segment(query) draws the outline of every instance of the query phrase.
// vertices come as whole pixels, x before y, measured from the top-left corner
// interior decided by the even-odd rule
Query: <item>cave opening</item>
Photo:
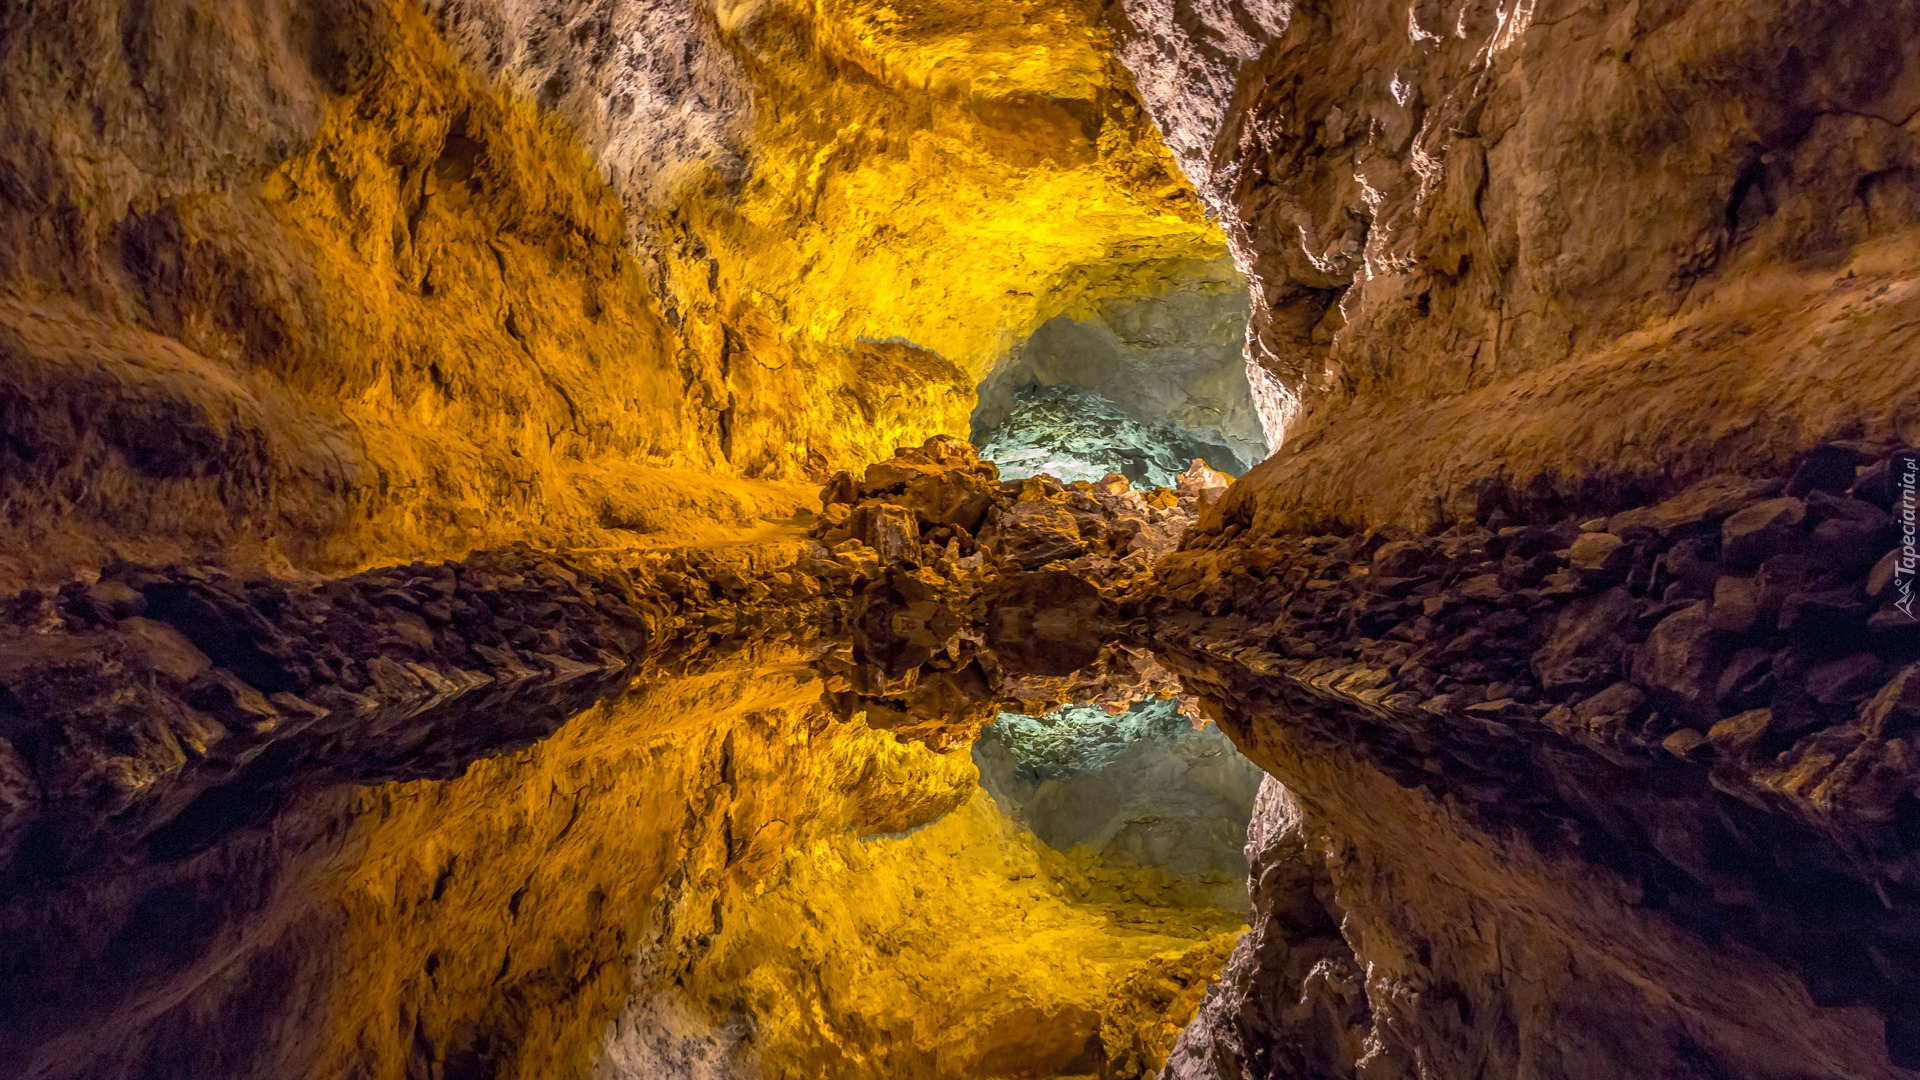
[[[1114,473],[1146,487],[1170,487],[1195,458],[1230,476],[1239,476],[1270,452],[1249,387],[1244,357],[1244,342],[1250,304],[1246,280],[1224,254],[1212,260],[1189,259],[1150,261],[1125,275],[1134,287],[1123,294],[1080,300],[1074,309],[1054,315],[1001,356],[977,388],[978,403],[971,416],[971,439],[1009,480],[1048,474],[1066,482],[1095,481]]]

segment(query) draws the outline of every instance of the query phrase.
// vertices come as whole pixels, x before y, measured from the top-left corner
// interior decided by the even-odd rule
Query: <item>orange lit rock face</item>
[[[1092,7],[1007,12],[978,28],[938,8],[705,8],[608,3],[591,10],[477,2],[418,8],[385,0],[338,0],[318,5],[159,5],[130,14],[93,2],[19,13],[7,30],[8,217],[0,234],[0,354],[9,401],[7,575],[20,581],[126,554],[150,560],[209,554],[283,566],[350,567],[524,539],[548,546],[689,541],[788,518],[812,499],[801,483],[965,426],[974,387],[1011,343],[1050,316],[1153,287],[1156,261],[1216,257],[1222,248],[1107,55]]]

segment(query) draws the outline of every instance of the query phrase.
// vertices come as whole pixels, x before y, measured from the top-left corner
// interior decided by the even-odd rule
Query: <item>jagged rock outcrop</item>
[[[1371,1015],[1359,961],[1341,933],[1343,918],[1327,866],[1324,843],[1290,793],[1270,776],[1263,783],[1248,827],[1247,852],[1251,906],[1248,933],[1240,938],[1218,974],[1218,980],[1171,1051],[1163,1076],[1169,1080],[1240,1080],[1243,1076],[1341,1080],[1362,1075],[1356,1066],[1366,1054]]]
[[[1235,4],[1118,0],[1119,52],[1184,169],[1221,217],[1255,294],[1249,348],[1263,379],[1270,431],[1285,427],[1289,450],[1256,472],[1235,497],[1257,505],[1261,531],[1310,526],[1329,515],[1372,525],[1466,518],[1488,480],[1533,497],[1569,497],[1597,488],[1658,498],[1714,473],[1767,474],[1822,437],[1912,435],[1920,373],[1911,347],[1920,97],[1915,71],[1920,14],[1911,4],[1690,2],[1447,0]]]
[[[1008,452],[1017,447],[1049,447],[1067,461],[1090,465],[1120,456],[1111,466],[1080,476],[1051,465],[1026,465],[1020,475],[1043,473],[1065,480],[1097,479],[1105,472],[1120,472],[1144,486],[1168,486],[1185,461],[1198,456],[1237,476],[1267,456],[1267,443],[1250,395],[1244,368],[1244,340],[1249,310],[1245,282],[1228,259],[1173,267],[1167,287],[1151,294],[1103,299],[1088,317],[1054,316],[1016,347],[980,385],[971,424],[972,440],[1007,472]],[[1058,393],[1060,403],[1045,420],[1020,406],[1037,391]],[[1179,461],[1168,469],[1156,461],[1143,470],[1157,450]],[[1142,463],[1125,468],[1124,457],[1138,457]]]
[[[232,827],[237,817],[273,815],[279,785],[319,786],[458,774],[470,761],[548,735],[554,725],[610,692],[633,664],[670,657],[725,637],[810,636],[836,617],[814,579],[772,569],[751,557],[733,563],[697,553],[600,566],[522,549],[505,549],[458,563],[397,568],[314,585],[199,571],[115,567],[95,583],[72,582],[51,596],[30,591],[11,601],[0,681],[0,747],[8,764],[6,814],[0,821],[0,855],[22,854],[38,873],[64,872],[99,849],[147,841],[164,829],[180,844],[202,829]]]

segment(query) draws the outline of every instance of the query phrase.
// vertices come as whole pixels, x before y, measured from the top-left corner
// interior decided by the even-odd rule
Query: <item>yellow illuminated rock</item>
[[[117,7],[89,2],[38,10],[0,61],[9,89],[0,130],[39,150],[14,170],[26,192],[0,236],[0,375],[23,447],[0,577],[54,577],[117,554],[152,560],[207,557],[330,569],[448,554],[511,540],[577,546],[719,539],[812,505],[812,482],[940,432],[964,435],[976,385],[1008,347],[1049,316],[1155,288],[1190,262],[1225,250],[1113,63],[1096,4],[734,4],[709,14],[663,7],[658,36],[606,37],[679,55],[711,37],[716,126],[733,142],[708,154],[682,100],[636,108],[649,91],[616,71],[598,98],[531,60],[499,71],[487,64],[537,38],[537,27],[498,24],[538,5],[352,0],[315,9],[225,0],[193,9],[167,3],[119,30]]]
[[[395,784],[365,793],[356,818],[354,855],[313,922],[331,939],[315,981],[332,987],[314,1018],[325,1035],[312,1063],[288,1063],[289,1076],[401,1076],[418,1059],[451,1069],[479,1060],[501,1077],[574,1077],[599,1058],[603,1031],[629,996],[660,973],[634,967],[650,933],[686,933],[669,911],[676,896],[708,909],[777,868],[790,844],[812,837],[908,829],[944,814],[974,791],[973,771],[964,754],[943,756],[862,727],[828,723],[810,670],[776,651],[696,675],[652,681],[623,700],[593,709],[532,749],[477,764],[458,780]]]
[[[915,1078],[1044,1076],[1099,1071],[1104,1060],[1099,1037],[1150,1029],[1129,1069],[1106,1075],[1140,1077],[1162,1064],[1175,1031],[1198,1003],[1198,992],[1156,1001],[1142,991],[1110,1003],[1118,983],[1152,965],[1170,967],[1196,945],[1224,956],[1241,914],[1155,905],[1118,872],[1090,875],[1001,816],[990,797],[980,793],[953,814],[908,835],[864,837],[851,833],[824,836],[798,848],[776,874],[731,897],[718,921],[710,955],[695,964],[686,991],[716,1016],[740,1009],[756,1019],[756,1056],[766,1078]]]
[[[1226,250],[1114,63],[1100,4],[848,1],[607,5],[630,22],[596,28],[547,0],[212,0],[134,5],[78,0],[0,18],[0,390],[7,513],[0,517],[0,586],[63,581],[117,559],[266,568],[290,577],[449,556],[515,542],[572,550],[793,539],[824,478],[940,433],[965,435],[978,384],[1038,325],[1162,288]],[[232,1075],[457,1079],[640,1075],[663,1030],[763,1076],[1012,1077],[1101,1068],[1101,1040],[1126,1041],[1125,1076],[1145,1075],[1193,1001],[1131,974],[1191,969],[1240,915],[1180,905],[1164,880],[1047,849],[978,792],[973,763],[828,718],[801,656],[778,652],[648,684],[524,750],[476,762],[461,775],[276,803],[244,910],[179,980],[128,1006],[126,1062],[178,1052]],[[210,863],[257,851],[237,841],[199,854],[182,880],[220,878]],[[648,83],[621,50],[655,49],[673,77]],[[222,1014],[256,1017],[258,1033],[211,1023]]]
[[[977,788],[972,760],[825,718],[815,677],[790,650],[762,650],[696,674],[651,679],[620,700],[590,710],[533,748],[475,764],[458,780],[397,783],[355,795],[348,843],[318,877],[318,895],[297,900],[245,950],[247,979],[218,980],[197,992],[201,1010],[252,1008],[264,1024],[295,1025],[296,1036],[263,1042],[286,1058],[256,1064],[284,1077],[486,1075],[512,1079],[643,1076],[668,1013],[718,1060],[750,1063],[738,1076],[936,1078],[1094,1072],[1111,1053],[1113,1078],[1151,1075],[1238,931],[1241,913],[1177,906],[1148,872],[1111,870],[1043,847]],[[277,977],[300,988],[298,1000],[243,1005]]]

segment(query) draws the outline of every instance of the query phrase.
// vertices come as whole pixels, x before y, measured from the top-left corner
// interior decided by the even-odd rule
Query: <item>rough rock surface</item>
[[[1179,543],[1190,523],[1227,482],[1197,462],[1178,478],[1178,490],[1136,491],[1122,475],[1065,484],[1046,476],[1003,482],[971,445],[940,436],[867,468],[861,478],[838,473],[821,494],[824,509],[813,535],[828,548],[812,564],[833,589],[852,590],[848,647],[826,657],[828,686],[841,716],[864,711],[868,722],[940,745],[971,744],[980,727],[1005,710],[1035,715],[1065,703],[1129,701],[1178,691],[1175,681],[1140,645],[1111,633],[1120,593]]]
[[[1168,1080],[1240,1080],[1247,1077],[1321,1078],[1343,1080],[1357,1076],[1371,1019],[1363,969],[1341,933],[1343,920],[1321,845],[1296,800],[1270,776],[1262,783],[1248,829],[1247,850],[1251,894],[1250,930],[1236,944],[1191,1024],[1182,1032],[1161,1075]]]
[[[1070,386],[1026,387],[1014,394],[1012,410],[995,426],[978,435],[981,457],[992,461],[1006,480],[1045,476],[1064,482],[1097,481],[1108,475],[1121,475],[1145,488],[1173,486],[1179,472],[1194,458],[1205,459],[1233,472],[1243,472],[1236,455],[1222,444],[1205,442],[1165,421],[1146,426],[1105,398]]]
[[[496,0],[153,3],[14,4],[0,19],[0,467],[8,481],[0,585],[55,581],[118,558],[343,571],[528,541],[551,548],[697,540],[790,518],[828,472],[966,425],[973,386],[1012,344],[1047,319],[1161,283],[1169,266],[1220,257],[1222,244],[1125,87],[1092,3],[1000,5],[962,33],[941,3],[713,6],[697,0]]]
[[[1331,514],[1362,525],[1466,518],[1488,480],[1535,497],[1616,496],[1615,510],[1725,470],[1762,476],[1821,438],[1915,433],[1914,263],[1920,136],[1920,13],[1911,4],[1474,0],[1288,4],[1119,0],[1120,52],[1176,156],[1221,218],[1254,291],[1250,346],[1274,443],[1289,444],[1235,495],[1257,505],[1262,530],[1310,526]]]
[[[1876,565],[1898,555],[1890,473],[1907,455],[1826,445],[1771,482],[1703,484],[1669,501],[1594,520],[1464,526],[1426,538],[1379,533],[1248,539],[1201,535],[1160,564],[1134,610],[1190,692],[1201,694],[1243,751],[1284,784],[1311,823],[1311,860],[1327,864],[1345,943],[1366,974],[1363,1003],[1345,1015],[1366,1037],[1326,1042],[1324,1009],[1285,1021],[1244,1019],[1246,1011],[1321,992],[1280,953],[1270,962],[1242,958],[1177,1076],[1408,1075],[1540,1074],[1549,1075],[1905,1076],[1920,1065],[1920,994],[1899,957],[1916,955],[1912,821],[1920,811],[1920,767],[1909,745],[1908,699],[1920,653],[1920,628]],[[1267,1060],[1294,1044],[1339,1046],[1338,1067],[1206,1072],[1198,1062]],[[1738,619],[1716,619],[1719,603],[1745,592]]]

